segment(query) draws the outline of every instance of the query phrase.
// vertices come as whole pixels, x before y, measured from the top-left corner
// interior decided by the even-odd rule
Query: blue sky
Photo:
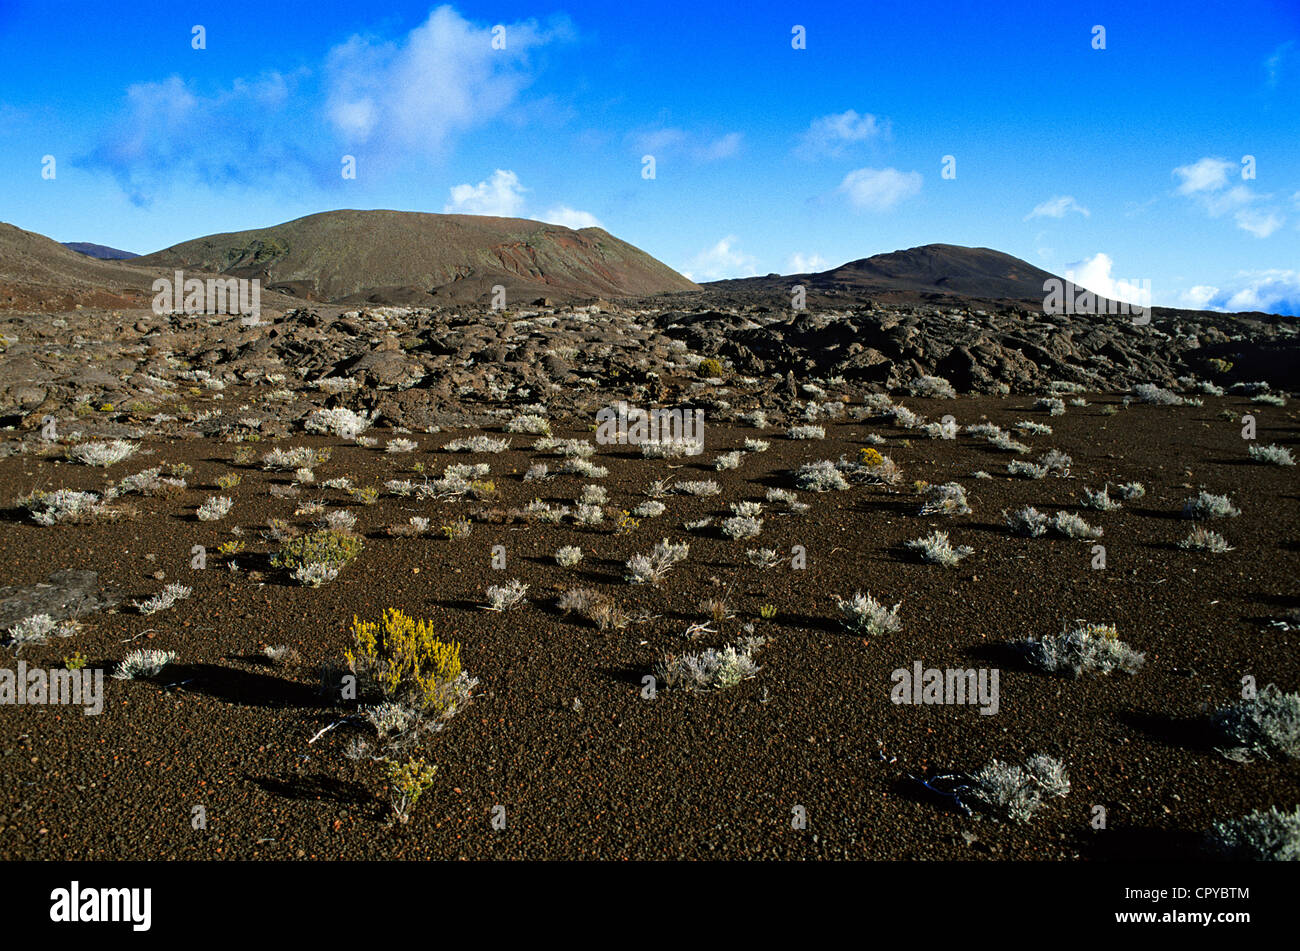
[[[758,3],[422,3],[289,2],[104,5],[0,0],[0,219],[61,240],[87,240],[144,253],[207,233],[263,226],[335,207],[512,214],[577,226],[596,223],[699,280],[831,267],[870,254],[934,242],[994,247],[1124,300],[1149,287],[1156,304],[1300,312],[1300,3],[1290,0],[1214,2]],[[206,49],[191,48],[195,24],[204,27]],[[793,27],[805,27],[806,49],[793,49]],[[356,178],[342,176],[344,155],[355,156]],[[505,49],[491,48],[496,25],[504,26]],[[655,158],[654,179],[642,177],[645,155]],[[54,178],[41,177],[45,156],[54,156]],[[1242,177],[1244,156],[1253,156],[1254,178]],[[1094,48],[1096,26],[1105,27],[1105,49]]]

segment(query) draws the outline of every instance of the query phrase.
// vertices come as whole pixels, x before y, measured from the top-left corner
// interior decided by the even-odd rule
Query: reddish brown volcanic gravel
[[[40,528],[11,506],[0,524],[0,584],[36,584],[58,569],[92,569],[124,598],[117,611],[87,616],[81,634],[22,649],[28,665],[56,666],[76,648],[107,671],[132,647],[174,649],[180,658],[155,681],[105,681],[106,710],[94,717],[68,707],[0,707],[0,858],[129,858],[726,858],[1045,859],[1182,856],[1214,820],[1300,801],[1300,769],[1295,761],[1230,762],[1217,754],[1203,717],[1238,697],[1243,675],[1293,691],[1300,687],[1300,631],[1270,624],[1296,605],[1300,505],[1296,470],[1250,462],[1237,419],[1248,410],[1259,418],[1259,441],[1298,448],[1295,410],[1208,397],[1203,408],[1138,406],[1104,416],[1116,396],[1089,396],[1091,404],[1050,419],[1024,397],[905,402],[934,419],[1049,422],[1054,435],[1022,437],[1038,454],[1057,447],[1074,457],[1069,479],[1007,479],[1009,455],[968,436],[942,442],[875,423],[829,422],[825,441],[789,441],[779,431],[710,425],[702,458],[645,461],[630,447],[599,447],[608,478],[520,481],[530,462],[558,460],[528,450],[535,437],[511,436],[513,449],[499,456],[443,453],[439,447],[468,431],[414,435],[417,455],[372,450],[333,439],[293,436],[277,445],[332,445],[333,457],[316,471],[317,482],[345,475],[358,485],[382,485],[422,459],[433,473],[450,462],[489,461],[501,501],[432,503],[386,495],[364,507],[340,492],[307,485],[298,500],[271,498],[267,489],[292,477],[244,466],[239,487],[215,489],[237,446],[214,440],[145,441],[140,454],[107,470],[114,481],[149,466],[185,461],[194,467],[188,491],[172,497],[129,497],[135,517]],[[309,738],[353,709],[318,695],[320,664],[341,660],[352,616],[375,617],[387,606],[430,619],[461,643],[465,668],[481,680],[473,701],[423,747],[438,776],[407,826],[391,824],[380,764],[343,755],[358,726]],[[297,504],[318,497],[357,514],[366,548],[332,585],[303,589],[254,556],[232,573],[214,551],[240,525],[253,553],[271,550],[260,534],[269,517],[292,518]],[[1023,826],[968,816],[917,793],[907,775],[977,769],[995,757],[1019,762],[1039,751],[1063,760],[1073,789]],[[872,431],[906,476],[897,492],[872,487],[798,496],[813,506],[804,516],[767,509],[762,537],[742,542],[686,531],[681,523],[794,483],[790,470],[804,462],[855,454]],[[520,507],[535,496],[568,504],[588,481],[606,485],[612,510],[633,508],[653,478],[717,478],[724,493],[712,499],[670,495],[664,516],[644,519],[633,533],[477,519],[469,538],[447,542],[436,527],[463,513]],[[1029,670],[997,649],[1005,641],[1057,630],[1072,619],[1111,623],[1148,661],[1139,674],[1072,680]],[[757,677],[727,690],[640,697],[640,682],[660,653],[728,643],[749,620],[768,638]],[[999,667],[1001,710],[892,704],[889,673],[919,660],[929,667]],[[1091,542],[1010,536],[999,512],[1031,504],[1049,514],[1065,508],[1105,528],[1106,569],[1092,570]],[[33,455],[0,459],[0,496],[6,504],[38,487],[102,488],[105,472]],[[1243,514],[1214,524],[1236,549],[1221,556],[1183,551],[1182,501],[1200,489],[1229,494]],[[553,607],[560,590],[593,586],[656,618],[605,634]],[[840,627],[833,597],[859,589],[901,606],[899,633],[865,640]],[[663,537],[691,542],[690,554],[657,588],[623,583],[623,562]],[[919,518],[912,480],[964,484],[974,513],[953,519]],[[939,527],[976,552],[954,569],[922,564],[900,546]],[[694,645],[683,637],[701,599],[728,591],[738,617]],[[1112,513],[1079,508],[1083,487],[1142,481],[1148,494]],[[481,610],[485,586],[515,578],[530,584],[528,605],[502,615]],[[807,570],[752,568],[743,558],[747,547],[807,548]],[[194,587],[192,598],[148,618],[129,608],[174,580]],[[770,438],[772,448],[723,473],[711,461],[750,437]],[[390,539],[382,530],[417,513],[431,518],[432,536]],[[222,522],[197,522],[194,506],[216,493],[235,498]],[[276,667],[258,656],[261,645],[292,645],[303,664]],[[576,570],[557,567],[552,552],[572,543],[586,554]],[[208,570],[189,570],[191,545],[209,546]],[[1095,804],[1109,810],[1104,832],[1089,827]],[[491,570],[491,546],[506,548],[507,570]],[[806,808],[807,831],[790,828],[794,806]],[[207,830],[191,828],[193,806],[205,807]],[[505,830],[490,825],[495,805],[505,806]],[[771,622],[757,616],[765,602],[779,611]]]

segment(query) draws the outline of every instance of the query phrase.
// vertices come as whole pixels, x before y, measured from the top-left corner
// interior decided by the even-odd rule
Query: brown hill
[[[528,219],[390,211],[339,210],[312,215],[270,227],[198,238],[134,260],[137,265],[205,270],[263,280],[264,287],[308,299],[384,303],[431,303],[434,299],[487,302],[495,284],[505,285],[509,302],[540,297],[566,298],[639,296],[664,292],[698,290],[698,286],[644,252],[598,228],[571,229]]]
[[[1043,283],[1055,276],[1015,257],[989,248],[974,248],[944,244],[932,244],[856,260],[824,272],[784,276],[773,275],[715,282],[708,286],[721,290],[781,290],[787,294],[790,283],[804,283],[810,292],[841,292],[856,296],[873,295],[896,301],[932,300],[936,297],[950,296],[990,300],[1011,300],[1041,303],[1044,296]]]
[[[133,307],[148,306],[154,272],[121,262],[102,260],[76,252],[45,236],[0,221],[0,308],[62,310],[72,309],[75,305],[106,307]]]

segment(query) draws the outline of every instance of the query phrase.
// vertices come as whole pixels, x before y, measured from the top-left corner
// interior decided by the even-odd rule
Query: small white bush
[[[581,561],[583,556],[581,549],[576,546],[565,546],[558,549],[555,553],[556,562],[562,567],[572,567],[576,565]]]
[[[36,491],[18,500],[20,507],[27,509],[36,523],[45,526],[49,526],[66,521],[82,519],[105,511],[99,496],[95,493],[64,489],[60,489],[52,492]]]
[[[948,380],[940,376],[922,375],[914,379],[910,385],[909,391],[911,395],[923,398],[954,399],[958,396]]]
[[[1081,504],[1085,507],[1102,511],[1113,511],[1122,508],[1121,503],[1110,498],[1109,493],[1109,485],[1105,485],[1101,490],[1094,490],[1085,486],[1083,490],[1083,499]]]
[[[505,428],[506,432],[513,433],[520,433],[550,435],[551,429],[549,421],[542,416],[534,415],[521,415],[511,418]]]
[[[107,467],[120,462],[132,456],[137,451],[137,445],[121,440],[112,440],[104,443],[85,443],[74,446],[68,452],[68,457],[73,461],[92,467]]]
[[[1073,539],[1094,540],[1102,536],[1103,532],[1102,528],[1089,525],[1086,521],[1076,514],[1060,511],[1052,519],[1050,527],[1062,536]]]
[[[1014,428],[1023,433],[1034,435],[1053,435],[1053,428],[1049,425],[1035,421],[1023,420],[1015,424]]]
[[[923,516],[937,515],[950,516],[966,515],[971,512],[964,489],[960,484],[952,482],[939,485],[932,485],[927,488],[929,499],[920,507],[919,514]]]
[[[1007,465],[1008,476],[1037,480],[1044,479],[1048,473],[1047,467],[1019,460],[1014,460]]]
[[[451,441],[443,447],[445,451],[454,452],[481,453],[499,453],[505,451],[509,445],[509,439],[497,439],[484,435],[477,435],[472,437],[465,437]]]
[[[1178,406],[1183,404],[1183,398],[1166,389],[1150,383],[1136,385],[1133,389],[1133,395],[1143,403],[1155,405]]]
[[[154,649],[137,649],[128,654],[117,666],[112,675],[115,679],[128,680],[153,677],[158,675],[164,668],[175,660],[177,656],[176,652]]]
[[[25,645],[44,643],[48,637],[67,637],[77,632],[79,625],[74,620],[56,621],[50,614],[42,613],[22,619],[9,629],[8,645],[19,648]]]
[[[173,583],[166,586],[163,591],[144,602],[135,602],[134,606],[142,615],[151,615],[173,607],[178,601],[189,598],[193,592],[191,588],[178,583]]]
[[[760,548],[762,549],[747,549],[746,554],[746,560],[752,565],[759,568],[767,569],[775,567],[783,561],[775,549]]]
[[[1240,818],[1217,822],[1212,826],[1208,838],[1211,849],[1230,859],[1240,861],[1300,861],[1300,806],[1288,813],[1272,806],[1267,810],[1256,810]]]
[[[1235,517],[1240,514],[1240,510],[1233,505],[1227,495],[1215,495],[1203,490],[1195,497],[1184,501],[1183,517],[1194,519],[1213,519]]]
[[[819,440],[825,438],[825,431],[823,427],[816,425],[797,425],[790,428],[788,432],[788,438],[795,440]]]
[[[1003,512],[1004,521],[1013,534],[1025,537],[1039,537],[1046,533],[1049,525],[1049,520],[1047,516],[1038,512],[1033,506],[1027,506],[1013,513]]]
[[[717,496],[721,491],[718,482],[711,480],[697,480],[678,483],[675,488],[678,492],[697,497]]]
[[[485,609],[496,612],[502,612],[515,607],[524,602],[529,586],[515,579],[504,585],[497,585],[489,586],[486,591],[487,601]]]
[[[1290,451],[1286,448],[1273,444],[1266,446],[1251,445],[1248,450],[1250,457],[1257,461],[1269,464],[1288,467],[1295,465],[1295,461]]]
[[[762,532],[763,519],[750,516],[734,516],[723,520],[721,531],[726,537],[736,540],[748,539],[756,537]]]
[[[605,467],[594,464],[588,458],[568,458],[562,465],[559,471],[563,474],[571,474],[589,478],[602,478],[608,475],[609,470]]]
[[[849,485],[834,463],[828,460],[823,460],[816,462],[801,465],[796,474],[796,484],[799,489],[818,492],[847,490]]]
[[[765,641],[763,637],[751,637],[719,650],[711,648],[697,654],[667,655],[655,667],[655,674],[667,687],[694,691],[711,688],[728,688],[753,677],[761,670],[753,656]]]
[[[1031,757],[1024,767],[1011,765],[995,760],[971,777],[970,794],[989,810],[1004,818],[1021,823],[1027,822],[1041,807],[1046,799],[1065,797],[1070,789],[1069,779],[1062,764],[1054,758],[1042,754]]]
[[[317,451],[308,447],[296,447],[291,449],[274,448],[262,457],[263,469],[285,471],[313,467],[319,463],[319,457]]]
[[[1198,525],[1191,532],[1188,537],[1179,542],[1179,547],[1186,550],[1203,551],[1214,553],[1224,553],[1233,550],[1224,537],[1218,533]]]
[[[904,543],[906,548],[919,554],[923,561],[947,567],[955,566],[964,558],[973,553],[974,549],[968,546],[959,546],[955,548],[950,544],[947,533],[936,529],[928,536]]]
[[[836,598],[837,608],[841,614],[844,626],[856,632],[875,636],[898,631],[901,627],[898,612],[901,602],[888,609],[878,602],[868,593],[856,592],[851,600]]]
[[[1134,650],[1118,638],[1115,626],[1076,621],[1073,627],[1066,625],[1060,633],[1020,642],[1016,646],[1033,666],[1051,673],[1068,673],[1077,678],[1086,673],[1109,674],[1116,669],[1133,675],[1145,663],[1145,655]]]
[[[1287,693],[1270,683],[1259,690],[1253,698],[1240,700],[1230,706],[1217,711],[1212,718],[1212,727],[1241,751],[1269,758],[1276,756],[1286,759],[1300,759],[1300,693]]]
[[[291,574],[292,578],[300,584],[310,587],[319,587],[336,579],[340,570],[336,566],[320,563],[308,563],[296,567]]]
[[[215,496],[207,499],[196,511],[196,515],[199,520],[208,521],[219,520],[229,513],[233,505],[233,501],[230,497]]]
[[[310,433],[331,434],[346,439],[354,439],[371,426],[371,417],[340,407],[329,409],[319,408],[312,411],[304,422],[304,429]]]
[[[585,526],[592,526],[600,524],[604,518],[604,511],[600,506],[591,504],[582,503],[577,505],[574,515],[575,522],[580,525]]]
[[[1122,483],[1117,489],[1117,493],[1122,500],[1129,501],[1139,499],[1145,496],[1146,492],[1144,485],[1138,482]]]
[[[704,447],[702,439],[671,439],[667,440],[649,441],[640,443],[643,458],[660,459],[674,459],[702,454]]]
[[[673,566],[687,557],[689,553],[689,545],[685,543],[671,543],[666,538],[657,543],[649,555],[635,555],[626,563],[627,573],[624,579],[635,584],[658,583]]]

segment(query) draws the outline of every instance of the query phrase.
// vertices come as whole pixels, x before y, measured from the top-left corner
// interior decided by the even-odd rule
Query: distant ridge
[[[136,253],[87,242],[62,242],[63,246],[78,253],[94,258],[104,260],[127,260],[139,257]]]
[[[782,276],[774,275],[712,282],[709,287],[721,290],[787,290],[792,283],[802,283],[812,292],[840,291],[859,296],[874,294],[893,300],[911,300],[942,296],[1042,303],[1044,295],[1043,283],[1055,276],[1016,257],[988,248],[976,248],[945,244],[931,244],[851,261],[828,271]]]

